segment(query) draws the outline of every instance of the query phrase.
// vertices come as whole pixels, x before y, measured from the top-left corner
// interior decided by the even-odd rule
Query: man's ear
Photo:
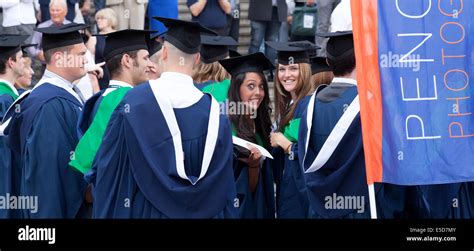
[[[15,63],[13,55],[12,57],[9,57],[7,61],[7,64],[8,68],[13,68],[13,66]]]
[[[168,58],[168,50],[167,46],[163,46],[161,50],[162,50],[162,54],[161,56],[163,61],[166,61]]]
[[[131,68],[132,62],[131,63],[132,59],[129,54],[123,54],[121,58],[121,65],[126,68],[128,69]]]
[[[198,65],[201,61],[201,57],[200,53],[197,53],[195,59],[195,64],[193,65]]]

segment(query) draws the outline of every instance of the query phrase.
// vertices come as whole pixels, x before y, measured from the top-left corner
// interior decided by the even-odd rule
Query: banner
[[[471,79],[474,74],[473,61],[473,31],[474,1],[450,0],[351,0],[355,47],[357,63],[358,89],[360,97],[364,148],[366,158],[368,183],[382,182],[406,185],[437,184],[470,181],[474,181],[474,100]]]

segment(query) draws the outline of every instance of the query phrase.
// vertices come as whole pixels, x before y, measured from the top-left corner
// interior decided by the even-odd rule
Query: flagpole
[[[374,183],[368,185],[369,195],[369,201],[370,207],[371,219],[377,219],[377,215],[376,204],[375,196]]]

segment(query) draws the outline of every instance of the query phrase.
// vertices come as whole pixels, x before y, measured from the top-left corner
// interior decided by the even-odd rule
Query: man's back
[[[171,133],[161,109],[158,105],[149,83],[135,88],[128,93],[112,116],[94,165],[97,169],[97,178],[94,193],[95,200],[94,217],[103,218],[191,218],[234,217],[236,212],[232,205],[235,194],[235,186],[232,170],[232,149],[230,125],[225,117],[220,116],[215,149],[219,149],[219,154],[214,154],[214,149],[206,149],[209,120],[211,101],[210,96],[205,95],[192,106],[173,110],[180,133],[182,149],[184,156],[184,170],[178,170],[179,163],[176,159],[175,145],[178,143]],[[209,160],[209,167],[202,178],[202,164]],[[124,206],[123,198],[129,198],[128,205]],[[183,171],[188,179],[182,177]]]

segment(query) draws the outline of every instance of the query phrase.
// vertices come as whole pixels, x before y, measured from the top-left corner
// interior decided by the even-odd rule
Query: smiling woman
[[[314,90],[314,86],[311,82],[311,68],[308,54],[306,48],[291,45],[286,43],[270,42],[265,42],[278,52],[277,75],[275,82],[275,102],[277,123],[277,132],[271,134],[271,144],[274,149],[272,154],[275,158],[273,167],[275,180],[277,187],[277,217],[282,218],[308,218],[309,206],[301,170],[298,163],[297,148],[298,134],[300,119],[312,93]]]
[[[250,55],[237,57],[219,61],[223,66],[232,76],[228,96],[229,113],[228,115],[232,125],[232,135],[238,137],[261,146],[267,149],[270,147],[269,135],[271,128],[271,123],[270,114],[271,112],[267,81],[262,71],[270,69],[271,64],[267,58],[261,53],[250,54]],[[245,148],[234,146],[234,175],[236,182],[237,194],[239,206],[239,214],[240,218],[274,218],[274,194],[272,174],[269,163],[257,148],[251,147]],[[236,113],[231,111],[233,104],[242,104],[247,108],[243,111],[254,111],[251,113]]]

